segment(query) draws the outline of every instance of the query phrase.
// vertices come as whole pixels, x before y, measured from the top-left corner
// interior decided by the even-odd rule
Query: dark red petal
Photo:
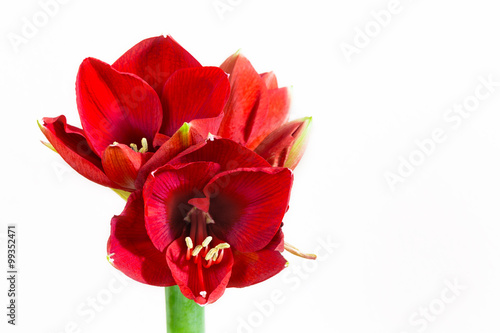
[[[90,180],[104,186],[121,189],[121,187],[110,180],[103,170],[100,158],[92,151],[84,135],[82,130],[67,124],[65,116],[61,116],[53,118],[43,118],[43,126],[39,126],[43,133],[54,148],[69,165],[79,173]]]
[[[112,66],[118,71],[136,74],[153,87],[160,97],[164,85],[168,78],[178,69],[192,67],[201,67],[198,61],[175,41],[171,36],[158,36],[141,41],[129,50],[116,61]]]
[[[108,255],[113,266],[134,280],[151,285],[162,286],[169,286],[176,285],[165,258],[165,253],[157,250],[153,245],[146,232],[144,221],[144,215],[142,193],[138,191],[131,194],[124,210],[120,216],[115,216],[111,222],[111,234],[108,243]]]
[[[170,245],[167,250],[167,261],[175,280],[184,296],[192,300],[201,305],[213,303],[222,296],[230,279],[233,265],[233,258],[231,249],[225,249],[222,260],[219,264],[215,264],[208,268],[201,268],[201,277],[199,274],[199,268],[192,260],[186,260],[186,244],[184,238],[179,238]],[[221,242],[214,238],[213,243],[215,245]],[[202,295],[203,292],[207,292],[204,298]],[[199,259],[204,260],[204,258]]]
[[[255,252],[246,253],[237,251],[233,251],[234,264],[230,281],[227,287],[238,287],[236,288],[246,287],[266,280],[277,274],[286,267],[287,261],[279,252],[265,248],[265,249]]]
[[[271,133],[255,148],[255,152],[267,160],[273,167],[285,167],[293,169],[297,166],[304,153],[306,148],[311,121],[310,117],[295,120],[287,123]]]
[[[110,179],[121,186],[132,191],[136,189],[134,184],[139,170],[148,160],[153,154],[148,152],[144,153],[136,152],[126,145],[120,144],[108,146],[103,154],[102,161],[104,170]]]
[[[153,243],[159,251],[164,251],[172,241],[180,237],[187,223],[184,219],[192,206],[188,204],[188,200],[195,197],[203,197],[202,189],[218,171],[220,167],[216,163],[198,162],[175,167],[168,165],[153,172],[146,182],[144,186],[145,216],[146,228]]]
[[[181,69],[171,75],[165,84],[161,97],[162,105],[164,114],[161,132],[167,135],[171,135],[177,131],[180,126],[185,122],[189,122],[196,119],[216,118],[220,115],[229,95],[229,82],[226,74],[220,68],[214,67],[200,67],[198,68],[191,68]],[[220,123],[215,126],[207,129],[206,132],[216,133]]]
[[[229,243],[235,250],[243,252],[254,252],[260,250],[270,243],[280,227],[288,205],[293,178],[291,170],[283,168],[244,168],[221,173],[214,177],[204,189],[205,196],[211,198],[209,212],[215,223],[211,227],[215,235]]]
[[[252,150],[261,143],[264,138],[287,121],[290,107],[290,93],[288,88],[284,87],[284,88],[273,89],[268,91],[269,97],[269,104],[267,118],[264,123],[255,134],[253,140],[247,144],[247,147]]]
[[[227,59],[220,67],[230,74],[229,79],[231,87],[231,91],[229,99],[224,109],[225,115],[220,127],[218,134],[222,137],[231,139],[245,146],[254,140],[259,133],[262,126],[265,126],[268,112],[269,97],[265,83],[246,58],[240,54],[236,54]]]
[[[252,151],[242,146],[231,140],[214,138],[213,140],[208,140],[195,146],[191,147],[169,162],[169,164],[175,165],[181,163],[186,163],[198,161],[208,161],[218,163],[221,167],[221,171],[232,170],[237,168],[252,167],[269,167],[270,165],[261,157]]]
[[[153,156],[140,170],[137,177],[135,185],[137,189],[141,189],[149,174],[156,169],[164,165],[180,153],[189,147],[198,143],[203,142],[204,138],[200,135],[194,127],[189,124],[185,124],[155,152]],[[162,135],[157,135],[157,141],[162,140]],[[167,136],[163,136],[164,139]]]
[[[76,87],[78,108],[84,132],[96,153],[101,156],[107,146],[116,142],[128,145],[133,143],[140,147],[142,138],[146,138],[149,145],[153,146],[153,140],[161,125],[162,117],[161,103],[156,93],[145,81],[132,74],[120,73],[107,64],[92,58],[87,58],[81,65],[78,73]]]

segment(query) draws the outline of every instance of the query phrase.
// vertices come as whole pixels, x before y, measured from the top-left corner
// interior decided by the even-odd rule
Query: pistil
[[[195,207],[192,208],[186,216],[184,220],[190,224],[190,229],[189,236],[185,238],[186,246],[186,260],[192,260],[194,265],[196,265],[196,274],[199,286],[201,290],[200,295],[205,298],[207,294],[205,288],[203,269],[207,269],[216,264],[218,264],[222,261],[224,254],[224,249],[230,248],[229,243],[220,243],[211,248],[210,245],[213,240],[213,237],[207,235],[207,224],[215,222],[210,217],[208,213],[201,210]]]

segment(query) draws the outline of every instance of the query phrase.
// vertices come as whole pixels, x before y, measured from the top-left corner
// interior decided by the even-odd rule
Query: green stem
[[[205,333],[205,323],[204,308],[200,306],[193,301],[185,297],[180,291],[179,287],[177,285],[165,288],[166,306],[167,328],[167,333]]]

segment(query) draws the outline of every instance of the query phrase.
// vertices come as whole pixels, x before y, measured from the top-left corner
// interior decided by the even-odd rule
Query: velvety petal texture
[[[265,247],[272,239],[280,227],[288,205],[293,178],[291,170],[282,168],[244,168],[224,172],[219,174],[211,180],[204,189],[205,196],[210,198],[210,214],[215,222],[212,229],[216,236],[232,244],[236,250],[244,252],[255,252]],[[224,183],[218,183],[219,179],[224,177],[228,180]]]
[[[92,58],[87,58],[81,65],[77,77],[76,88],[78,109],[84,132],[95,152],[100,156],[109,145],[116,142],[128,145],[132,143],[140,146],[142,138],[146,138],[147,142],[152,145],[154,137],[161,125],[162,119],[162,110],[160,100],[152,88],[143,80],[135,75],[118,72],[109,65]]]
[[[195,146],[190,147],[169,162],[169,164],[189,163],[195,161],[209,161],[217,163],[221,166],[221,171],[231,170],[239,168],[252,167],[268,167],[271,165],[264,160],[261,156],[231,140],[220,138],[212,138],[201,143]]]
[[[167,135],[173,135],[183,123],[198,119],[211,118],[217,118],[218,122],[206,130],[215,133],[218,129],[222,117],[217,117],[220,115],[229,95],[229,82],[226,75],[220,68],[214,67],[200,67],[198,68],[190,68],[178,70],[165,83],[161,97],[164,116],[161,132]]]
[[[121,189],[120,185],[113,182],[104,172],[100,158],[93,151],[87,141],[82,130],[67,124],[65,116],[61,116],[53,118],[43,118],[43,125],[39,125],[41,130],[53,147],[69,165],[79,173],[90,180],[104,186]]]
[[[142,41],[137,44],[120,57],[112,66],[118,71],[135,74],[144,80],[161,96],[165,82],[176,71],[183,68],[197,67],[201,67],[198,61],[181,46],[170,36],[160,36],[149,38]]]
[[[236,53],[225,61],[220,67],[229,74],[229,79],[231,87],[231,93],[227,104],[224,109],[225,116],[221,124],[218,134],[222,137],[229,138],[249,148],[253,149],[272,131],[287,121],[290,104],[289,88],[278,88],[276,76],[272,72],[259,75],[248,60],[240,53]]]
[[[305,151],[308,139],[312,119],[309,117],[292,121],[280,127],[268,135],[255,150],[255,152],[264,158],[274,167],[285,167],[293,169],[297,166]]]
[[[134,151],[131,147],[121,144],[116,144],[107,147],[103,154],[102,159],[103,167],[106,174],[110,179],[124,188],[132,191],[136,188],[134,184],[139,171],[144,164],[151,158],[153,154],[148,152],[144,153]]]
[[[131,278],[142,283],[159,286],[171,286],[176,284],[168,267],[164,252],[159,251],[153,244],[147,234],[144,221],[144,211],[141,191],[137,191],[130,196],[126,206],[122,214],[113,218],[111,222],[111,233],[108,243],[108,257],[113,266],[118,269]]]

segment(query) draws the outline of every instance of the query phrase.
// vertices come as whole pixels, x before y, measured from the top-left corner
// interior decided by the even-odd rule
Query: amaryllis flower
[[[278,87],[277,78],[273,72],[258,74],[249,61],[239,51],[226,60],[220,67],[229,74],[231,89],[230,97],[224,108],[224,116],[218,132],[219,136],[231,139],[256,152],[270,161],[273,166],[285,166],[293,169],[298,164],[305,150],[309,126],[312,118],[306,118],[287,123],[290,105],[290,89],[286,87]]]
[[[148,173],[191,144],[206,138],[209,133],[217,133],[223,114],[223,108],[229,95],[229,85],[227,74],[217,67],[203,67],[185,50],[170,37],[161,36],[144,40],[133,47],[111,65],[93,58],[86,58],[79,68],[76,84],[77,105],[82,129],[67,124],[64,116],[43,119],[43,123],[40,127],[52,146],[70,166],[87,178],[102,185],[122,190],[131,191],[141,187]],[[162,151],[161,156],[147,168],[148,162],[158,150]],[[182,133],[177,132],[184,123],[189,123]]]
[[[200,304],[212,303],[221,297],[227,287],[244,287],[266,280],[281,271],[287,263],[280,252],[285,248],[281,229],[283,216],[287,210],[293,177],[290,169],[270,166],[268,162],[255,153],[230,140],[219,138],[212,138],[184,151],[165,165],[152,172],[141,191],[134,192],[130,197],[122,214],[113,218],[111,224],[111,235],[108,242],[108,255],[113,265],[131,278],[150,285],[163,286],[179,285],[182,294]]]

